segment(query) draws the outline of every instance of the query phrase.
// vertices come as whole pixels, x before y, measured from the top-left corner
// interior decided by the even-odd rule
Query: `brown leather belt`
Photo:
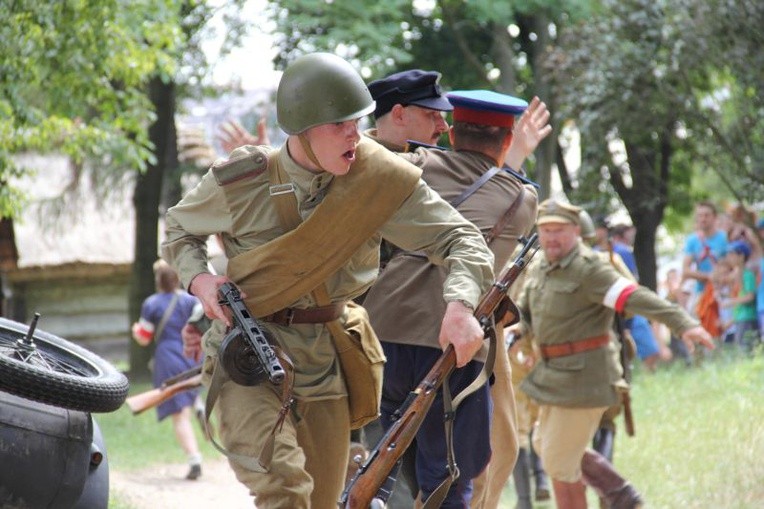
[[[546,360],[553,358],[567,356],[588,351],[594,350],[607,345],[610,341],[609,333],[608,334],[592,337],[580,340],[571,341],[559,344],[547,345],[540,345],[541,356]]]
[[[293,324],[320,323],[324,323],[332,321],[341,317],[344,311],[345,306],[345,302],[341,301],[325,306],[321,306],[303,309],[297,308],[285,308],[267,316],[260,318],[264,321],[273,323],[284,326],[289,326]]]

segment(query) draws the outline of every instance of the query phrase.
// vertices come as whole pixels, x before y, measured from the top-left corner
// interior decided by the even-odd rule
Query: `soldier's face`
[[[402,127],[405,134],[405,139],[430,144],[436,144],[442,134],[448,131],[449,127],[443,116],[443,112],[413,105],[408,105],[403,108],[402,113]]]
[[[550,262],[556,262],[560,260],[570,253],[577,243],[580,230],[578,226],[570,223],[547,223],[538,226],[539,242],[544,252],[546,259]]]
[[[360,138],[360,133],[358,127],[359,119],[349,121],[319,125],[306,131],[306,136],[315,155],[324,170],[335,175],[345,175],[349,170],[350,166],[355,160],[356,148]],[[318,170],[313,163],[305,166],[313,170]]]

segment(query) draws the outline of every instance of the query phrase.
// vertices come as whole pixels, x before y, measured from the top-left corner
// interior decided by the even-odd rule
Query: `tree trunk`
[[[157,117],[149,130],[150,139],[155,148],[155,163],[148,164],[146,172],[137,176],[133,202],[136,220],[135,231],[135,250],[129,297],[129,310],[131,323],[139,318],[141,306],[145,298],[155,292],[154,276],[152,267],[158,256],[158,230],[159,212],[164,176],[168,169],[177,166],[177,148],[174,117],[175,113],[175,90],[174,83],[163,83],[159,77],[155,77],[149,84],[149,92]],[[154,348],[144,348],[130,341],[130,378],[134,381],[151,379],[148,365],[153,353]]]
[[[554,114],[556,110],[556,104],[551,81],[551,76],[544,65],[548,58],[545,50],[552,45],[549,34],[549,19],[546,14],[540,13],[530,17],[530,24],[537,37],[536,41],[531,44],[532,51],[531,58],[534,80],[534,89],[530,92],[545,102],[552,116],[550,120],[553,130],[551,134],[541,142],[535,151],[536,164],[534,177],[540,186],[539,191],[539,202],[549,197],[551,192],[551,183],[552,167],[556,160],[557,140],[559,133],[559,129],[554,119]]]
[[[632,183],[628,188],[624,182],[623,176],[618,169],[611,170],[611,183],[627,209],[636,230],[634,251],[641,284],[653,290],[657,289],[657,266],[655,250],[656,232],[662,221],[667,200],[668,169],[672,150],[668,129],[661,138],[658,150],[626,141],[625,143]]]
[[[493,43],[491,51],[497,66],[501,71],[500,77],[496,87],[498,92],[515,95],[516,79],[513,65],[514,53],[512,46],[512,41],[505,24],[497,23],[493,23],[491,29],[493,36]]]

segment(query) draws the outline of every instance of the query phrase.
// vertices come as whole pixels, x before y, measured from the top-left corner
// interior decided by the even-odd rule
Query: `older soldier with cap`
[[[377,275],[380,238],[384,237],[408,250],[422,250],[432,259],[447,266],[448,279],[441,289],[445,307],[440,337],[455,347],[457,366],[465,366],[482,345],[483,333],[471,311],[493,280],[493,256],[478,231],[420,179],[420,170],[358,132],[358,119],[374,110],[374,103],[364,82],[349,63],[333,54],[315,53],[298,58],[284,72],[277,91],[277,114],[280,125],[289,135],[283,148],[245,146],[234,151],[229,159],[215,164],[198,185],[168,212],[163,256],[178,269],[183,284],[200,299],[213,325],[204,337],[206,379],[216,394],[220,437],[237,477],[256,496],[258,508],[335,508],[344,484],[352,408],[347,395],[355,380],[345,380],[332,341],[351,334],[360,339],[372,363],[384,358],[363,309],[349,302],[369,287]],[[231,322],[218,301],[218,287],[230,280],[242,289],[250,312],[265,321],[275,341],[294,363],[294,403],[282,398],[282,389],[267,382],[240,383],[230,371],[237,363],[223,365],[227,342],[220,341]],[[219,232],[229,261],[226,276],[211,275],[207,268],[206,238]]]
[[[443,116],[444,112],[452,111],[453,107],[444,94],[439,84],[441,73],[414,69],[392,74],[384,78],[369,83],[369,90],[376,103],[374,114],[376,127],[363,133],[394,152],[406,152],[407,142],[412,141],[421,144],[435,145],[442,134],[448,133],[449,127]]]
[[[585,485],[589,485],[614,509],[641,507],[640,494],[600,454],[588,448],[606,409],[618,402],[623,373],[618,358],[618,344],[612,340],[612,326],[615,312],[639,313],[666,324],[690,344],[697,343],[713,348],[712,336],[682,309],[661,299],[652,291],[619,274],[615,269],[579,240],[579,208],[551,198],[540,205],[537,223],[540,243],[545,256],[530,268],[529,282],[523,289],[518,304],[524,320],[516,328],[531,330],[539,346],[541,357],[521,385],[521,389],[540,404],[539,419],[532,443],[552,480],[557,507],[565,509],[586,507]]]
[[[448,97],[454,108],[454,125],[449,134],[454,151],[421,148],[412,153],[402,155],[424,169],[423,177],[441,196],[457,206],[459,211],[482,231],[496,258],[495,268],[502,268],[507,262],[517,242],[517,237],[528,232],[535,218],[536,192],[502,166],[507,159],[519,169],[525,158],[549,132],[548,113],[543,103],[536,99],[516,127],[517,135],[513,141],[512,129],[516,116],[526,110],[527,103],[521,99],[488,91],[449,92]],[[449,277],[437,266],[433,266],[422,252],[400,251],[395,255],[370,291],[365,301],[374,328],[381,340],[388,360],[385,367],[382,408],[383,426],[392,423],[395,412],[436,361],[445,345],[439,338],[433,318],[446,307],[438,289]],[[490,395],[488,384],[483,384],[476,392],[464,399],[456,413],[454,433],[455,454],[460,476],[449,486],[441,507],[464,507],[471,502],[471,480],[484,469],[490,456]],[[427,498],[449,477],[447,444],[443,421],[443,401],[440,393],[416,436],[416,472],[423,499]],[[451,375],[449,388],[455,394],[465,388],[482,371],[485,351]],[[510,442],[507,454],[514,456],[516,449]]]

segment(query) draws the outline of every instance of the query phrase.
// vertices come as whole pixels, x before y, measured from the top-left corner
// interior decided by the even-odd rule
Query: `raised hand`
[[[534,97],[526,110],[514,126],[512,142],[505,158],[505,163],[515,170],[519,170],[525,160],[536,148],[540,142],[552,132],[552,127],[549,123],[550,113],[545,103],[541,101],[538,97]]]
[[[265,119],[261,118],[258,122],[257,127],[257,134],[256,136],[249,132],[235,120],[231,120],[221,124],[216,137],[225,151],[229,153],[240,146],[247,145],[266,145],[270,144],[267,134],[267,127]]]

